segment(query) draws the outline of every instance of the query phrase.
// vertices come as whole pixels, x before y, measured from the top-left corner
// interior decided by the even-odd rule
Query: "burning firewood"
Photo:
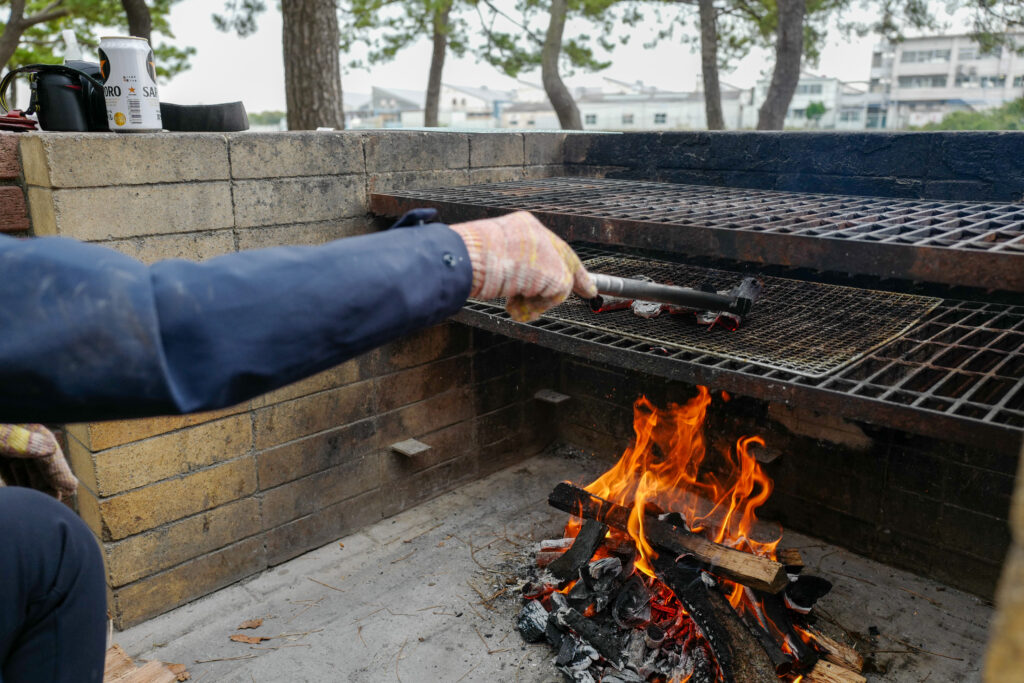
[[[814,641],[824,652],[824,657],[827,661],[858,673],[862,672],[864,664],[862,656],[853,648],[836,641],[814,628],[807,628],[806,630]]]
[[[651,544],[677,556],[682,555],[692,555],[704,566],[713,568],[718,575],[741,584],[771,593],[779,593],[789,582],[783,565],[775,561],[721,545],[662,521],[651,515],[645,515],[644,528],[647,539]],[[549,504],[558,509],[590,519],[599,520],[611,527],[624,531],[628,530],[630,510],[592,495],[586,491],[567,483],[560,483],[549,496]]]
[[[580,531],[571,547],[560,557],[551,563],[548,567],[548,571],[558,579],[565,581],[577,578],[579,570],[588,564],[608,530],[607,526],[599,521],[588,520]]]
[[[860,674],[830,662],[824,660],[820,660],[811,671],[804,676],[802,683],[866,683],[866,678]]]

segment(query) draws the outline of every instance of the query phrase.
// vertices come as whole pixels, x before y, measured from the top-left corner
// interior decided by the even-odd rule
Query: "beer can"
[[[134,37],[102,37],[99,45],[100,70],[104,85],[104,94],[110,130],[117,132],[146,132],[162,130],[161,114],[156,79],[154,52],[146,39]]]

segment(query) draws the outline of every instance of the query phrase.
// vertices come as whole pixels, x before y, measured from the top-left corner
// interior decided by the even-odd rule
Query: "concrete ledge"
[[[231,229],[227,228],[215,231],[169,235],[144,236],[122,240],[103,242],[103,246],[108,247],[148,264],[167,259],[185,259],[197,262],[235,251],[235,236]]]
[[[274,178],[294,176],[315,176],[365,172],[362,143],[362,136],[356,133],[303,131],[299,132],[265,133],[238,133],[229,135],[231,171],[233,177],[238,179],[255,178]]]
[[[390,131],[386,133],[375,133],[367,134],[364,139],[367,173],[373,173],[441,169],[466,169],[469,165],[469,135],[460,133]]]
[[[462,186],[470,184],[470,173],[468,169],[456,170],[435,170],[382,173],[371,173],[368,178],[368,192],[373,193],[384,193],[409,189],[420,189],[436,187],[451,187]]]
[[[364,217],[359,217],[296,224],[242,228],[235,231],[238,251],[286,245],[312,246],[321,244],[345,237],[365,234],[372,231],[372,223]]]
[[[470,168],[502,166],[521,166],[525,165],[524,140],[522,134],[514,133],[490,133],[479,135],[470,135],[469,140],[469,164]]]
[[[96,187],[192,181],[227,180],[230,176],[229,171],[227,141],[223,134],[179,133],[140,134],[135,135],[108,133],[40,133],[24,135],[20,144],[26,182],[30,185],[59,188],[82,187]]]

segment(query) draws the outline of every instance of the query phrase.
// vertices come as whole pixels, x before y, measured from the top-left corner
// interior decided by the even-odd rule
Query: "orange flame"
[[[651,576],[655,575],[649,561],[658,555],[645,538],[643,512],[652,508],[681,514],[691,530],[725,545],[774,559],[775,549],[781,537],[781,531],[755,536],[755,526],[758,521],[754,511],[770,497],[772,483],[749,451],[750,444],[765,445],[761,437],[745,437],[716,457],[708,457],[703,429],[711,396],[707,388],[700,386],[696,397],[685,404],[671,404],[663,411],[643,396],[634,405],[634,442],[623,454],[617,464],[585,488],[593,494],[632,509],[628,529],[638,549],[637,568]],[[741,590],[733,596],[739,601]]]

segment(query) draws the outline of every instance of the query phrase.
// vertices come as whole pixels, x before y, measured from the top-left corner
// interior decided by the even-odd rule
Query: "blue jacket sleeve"
[[[387,341],[441,321],[461,308],[471,287],[471,265],[462,239],[445,225],[433,224],[344,239],[318,247],[281,247],[228,254],[202,263],[174,260],[147,266],[116,251],[63,238],[15,239],[0,236],[0,421],[68,422],[191,412],[231,405],[328,368]]]

